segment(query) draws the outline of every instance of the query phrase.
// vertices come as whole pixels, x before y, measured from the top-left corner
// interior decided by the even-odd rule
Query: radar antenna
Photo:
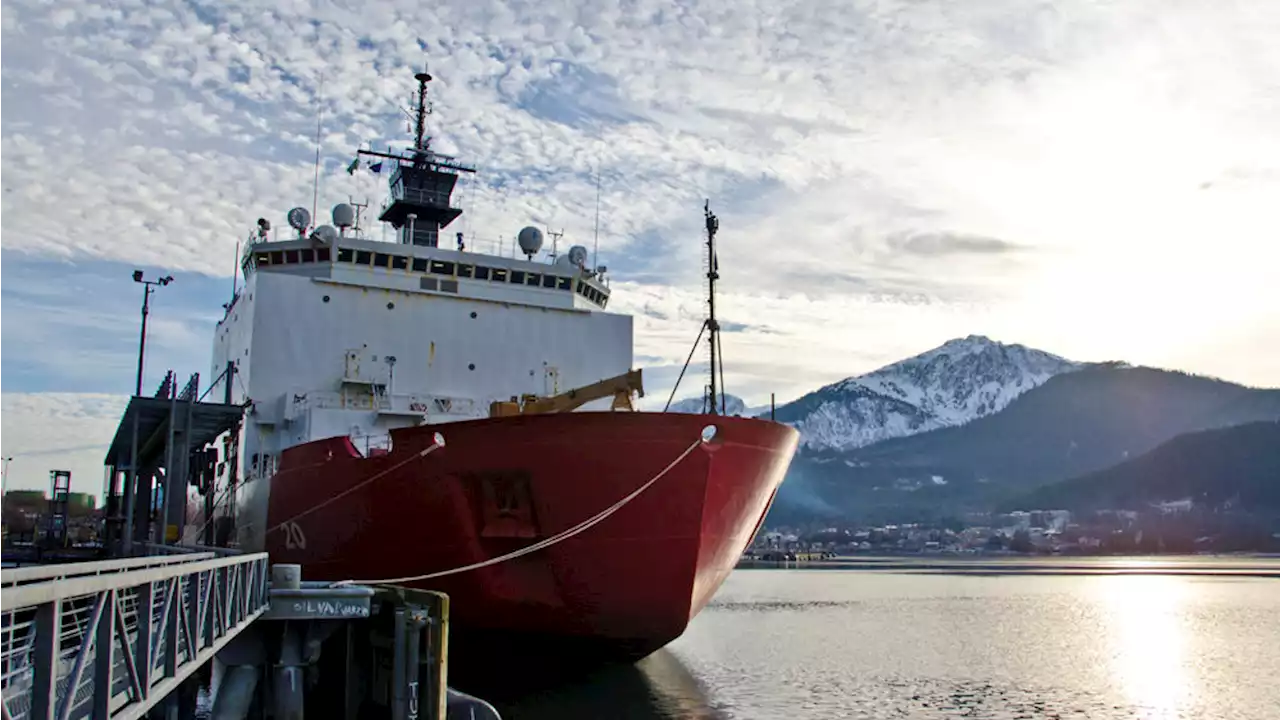
[[[426,116],[432,113],[431,105],[427,97],[427,85],[433,78],[427,71],[424,63],[424,70],[414,75],[419,84],[416,110],[414,114],[415,130],[415,139],[414,150],[419,151],[429,151],[430,138],[425,135],[426,129]]]

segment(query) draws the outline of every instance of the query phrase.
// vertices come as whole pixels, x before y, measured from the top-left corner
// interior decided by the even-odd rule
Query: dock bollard
[[[296,590],[301,588],[301,565],[297,564],[278,563],[271,566],[271,584],[273,589],[289,589]]]

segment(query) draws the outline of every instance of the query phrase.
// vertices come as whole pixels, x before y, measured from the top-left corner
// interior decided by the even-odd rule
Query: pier
[[[396,720],[499,720],[491,705],[447,686],[449,601],[445,594],[405,587],[346,585],[306,581],[302,566],[271,563],[269,556],[226,547],[235,517],[214,523],[216,476],[226,474],[224,486],[233,492],[237,481],[233,461],[219,469],[214,441],[237,428],[245,409],[228,401],[207,404],[197,397],[198,375],[179,390],[170,372],[154,397],[132,397],[106,455],[105,505],[100,546],[72,551],[66,548],[66,522],[53,519],[29,548],[5,547],[5,561],[24,563],[0,571],[0,720],[192,718],[199,708],[214,720],[326,718]],[[188,486],[204,497],[205,523],[197,529],[185,527]],[[58,487],[69,488],[69,477],[58,477],[50,507],[58,506]],[[228,385],[235,370],[229,366],[222,382]]]
[[[4,606],[0,639],[0,689],[2,718],[14,720],[92,718],[193,718],[202,688],[211,699],[209,716],[218,719],[262,717],[302,720],[309,706],[321,717],[443,720],[452,717],[498,720],[498,713],[487,703],[447,687],[448,598],[444,594],[406,588],[341,586],[302,581],[298,565],[269,565],[266,553],[243,554],[209,549],[168,555],[7,569],[1,574]],[[215,664],[221,681],[210,687]]]

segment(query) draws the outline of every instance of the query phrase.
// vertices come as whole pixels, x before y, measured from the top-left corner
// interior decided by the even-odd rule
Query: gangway
[[[197,553],[6,569],[0,574],[3,614],[0,624],[0,711],[5,719],[67,720],[82,717],[141,718],[269,608],[268,554]]]

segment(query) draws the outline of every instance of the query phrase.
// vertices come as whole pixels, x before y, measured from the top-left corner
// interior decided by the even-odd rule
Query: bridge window
[[[446,275],[451,276],[454,274],[454,263],[445,261],[436,260],[432,260],[430,271],[434,274]]]
[[[457,264],[457,276],[460,278],[472,278],[473,274],[473,266],[466,264]]]
[[[520,285],[524,284],[525,275],[525,271],[512,270],[510,273],[510,279],[511,283]]]
[[[316,262],[329,262],[331,258],[329,248],[320,248],[315,251]]]
[[[311,263],[315,261],[315,250],[308,248],[300,251],[300,258],[302,263]]]
[[[390,264],[390,256],[382,253],[377,253],[374,258],[374,266],[377,267],[387,268]]]
[[[276,265],[283,264],[284,260],[282,251],[274,251],[270,253],[271,257],[271,264]]]
[[[408,268],[408,258],[402,256],[396,255],[392,257],[392,269],[405,270]]]
[[[499,282],[505,283],[507,280],[508,270],[501,268],[494,268],[492,271],[492,281]]]
[[[544,275],[542,278],[542,287],[552,289],[556,287],[556,283],[557,277],[550,275]]]
[[[572,278],[566,277],[556,277],[557,289],[563,291],[572,291],[573,282]]]
[[[490,268],[483,266],[475,266],[475,278],[479,280],[488,280],[490,276]]]
[[[354,251],[349,248],[339,248],[338,253],[338,261],[341,262],[349,263],[353,262],[354,256]]]
[[[297,264],[299,261],[299,251],[295,250],[289,250],[285,252],[285,263],[290,264]]]
[[[256,253],[256,264],[260,266],[266,265],[270,265],[270,257],[269,253]]]
[[[426,272],[428,268],[428,263],[427,259],[421,258],[414,258],[412,262],[412,269],[416,272]]]
[[[370,265],[371,263],[373,253],[370,251],[365,251],[361,250],[356,252],[355,264],[364,265]]]
[[[536,287],[540,285],[541,281],[541,274],[537,273],[529,273],[527,276],[527,280],[525,284],[527,285]]]

